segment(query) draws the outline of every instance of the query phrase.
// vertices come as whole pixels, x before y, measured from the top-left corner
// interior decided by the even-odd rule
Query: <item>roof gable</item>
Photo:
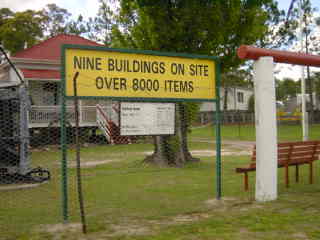
[[[104,46],[102,45],[97,43],[79,36],[73,35],[64,34],[60,34],[56,36],[48,39],[27,49],[21,51],[16,53],[11,57],[18,58],[35,59],[42,60],[46,59],[47,60],[53,60],[60,61],[61,51],[61,46],[64,44],[73,44],[93,46]]]

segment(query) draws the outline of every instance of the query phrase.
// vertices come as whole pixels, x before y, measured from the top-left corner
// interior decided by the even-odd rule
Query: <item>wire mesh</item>
[[[215,136],[212,124],[200,125],[199,110],[201,103],[171,102],[147,102],[143,100],[139,101],[122,101],[81,98],[80,111],[84,111],[89,104],[94,106],[95,114],[91,116],[95,124],[90,125],[88,120],[84,122],[86,113],[82,112],[80,120],[81,167],[83,182],[85,209],[88,216],[87,219],[89,231],[93,227],[92,222],[101,221],[119,221],[123,218],[129,217],[127,211],[131,211],[130,215],[140,208],[130,204],[126,207],[126,201],[149,201],[137,193],[129,194],[126,198],[123,194],[124,188],[133,193],[142,184],[135,178],[141,178],[147,185],[164,177],[177,168],[184,169],[191,165],[198,175],[206,166],[201,164],[201,158],[214,164],[215,156]],[[79,221],[78,206],[75,183],[76,171],[76,143],[69,140],[66,154],[68,173],[68,180],[74,183],[68,183],[68,194],[67,217],[69,221]],[[203,138],[187,136],[196,128],[206,128],[210,132]],[[132,180],[125,181],[128,178],[137,180],[137,185],[132,185]],[[213,183],[211,186],[213,195],[215,187]],[[213,177],[215,169],[211,167]],[[170,209],[169,203],[165,208]],[[155,195],[151,193],[152,199]],[[161,200],[157,203],[161,205]],[[182,181],[186,180],[184,176]],[[205,141],[199,145],[201,141]]]
[[[31,231],[45,223],[49,224],[60,220],[59,214],[61,210],[60,178],[59,174],[60,166],[57,161],[59,158],[59,137],[56,130],[60,127],[49,128],[50,121],[45,122],[44,118],[49,119],[49,114],[45,112],[39,113],[35,103],[46,98],[45,94],[41,95],[47,91],[54,91],[43,85],[37,85],[31,90],[24,85],[19,85],[12,83],[6,84],[0,86],[0,205],[1,214],[0,221],[0,239],[4,238],[13,239],[23,232]],[[48,106],[49,111],[55,106]],[[42,107],[45,104],[37,104]],[[33,93],[40,93],[39,96]]]
[[[183,201],[168,193],[163,194],[158,187],[152,188],[147,186],[155,184],[161,179],[169,184],[171,180],[176,177],[176,169],[190,169],[194,178],[200,176],[202,171],[212,171],[213,176],[215,169],[205,164],[198,164],[204,161],[214,163],[215,148],[214,141],[214,130],[213,125],[201,124],[199,112],[201,102],[167,102],[125,101],[107,98],[80,98],[78,107],[79,113],[79,135],[81,170],[83,181],[84,207],[86,211],[89,232],[112,227],[117,222],[134,216],[144,209],[132,203],[139,200],[143,205],[152,203],[150,213],[143,213],[145,217],[153,218],[156,214],[154,209],[163,209],[163,217],[173,209],[169,202],[174,199],[174,206],[179,205],[183,208]],[[67,99],[65,113],[60,106],[65,99],[61,98],[60,83],[55,81],[30,81],[27,88],[20,86],[0,87],[0,94],[0,212],[0,239],[18,239],[22,236],[39,236],[40,240],[56,234],[62,222],[79,224],[80,220],[76,174],[76,145],[75,126],[76,114],[73,99]],[[204,128],[211,132],[204,137],[193,135],[194,129]],[[181,178],[174,180],[186,185],[192,183],[185,173]],[[66,162],[63,162],[61,152],[65,146]],[[185,197],[192,198],[192,193],[185,190]],[[214,184],[207,183],[212,189],[212,196],[214,196]],[[61,146],[62,133],[66,135],[63,139],[65,145]],[[62,115],[65,125],[61,126]],[[63,170],[64,163],[67,169]]]

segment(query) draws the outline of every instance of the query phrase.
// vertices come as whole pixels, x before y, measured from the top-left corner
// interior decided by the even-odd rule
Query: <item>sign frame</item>
[[[70,49],[87,50],[100,51],[120,53],[133,54],[149,55],[153,56],[168,57],[172,57],[192,59],[199,59],[213,61],[215,68],[214,78],[213,81],[215,80],[215,87],[213,90],[215,93],[215,98],[173,98],[153,97],[149,98],[139,97],[127,97],[105,96],[78,96],[79,99],[101,99],[110,98],[114,99],[118,101],[141,101],[143,98],[145,101],[156,102],[179,102],[184,101],[192,102],[207,101],[211,101],[215,102],[219,99],[220,79],[220,62],[218,58],[214,56],[179,53],[166,52],[162,52],[147,50],[137,50],[127,49],[109,48],[101,46],[73,45],[75,44],[63,44],[61,48],[61,81],[62,83],[61,88],[63,94],[66,99],[72,99],[72,96],[67,96],[66,91],[66,50]]]

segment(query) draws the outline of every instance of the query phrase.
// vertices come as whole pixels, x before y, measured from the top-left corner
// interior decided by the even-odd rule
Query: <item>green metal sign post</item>
[[[220,200],[222,196],[222,188],[221,159],[221,123],[220,104],[220,77],[217,78],[216,91],[216,93],[217,97],[215,102],[216,102],[215,120],[216,132],[215,137],[216,135],[216,197],[219,201]],[[220,75],[220,72],[218,72],[218,76]]]

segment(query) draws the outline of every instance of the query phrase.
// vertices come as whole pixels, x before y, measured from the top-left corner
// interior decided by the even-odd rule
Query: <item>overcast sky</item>
[[[84,16],[86,18],[95,16],[98,10],[98,0],[1,0],[0,6],[1,8],[6,7],[12,9],[10,10],[19,11],[23,11],[28,9],[39,10],[43,8],[46,5],[50,3],[54,3],[60,7],[67,9],[71,14],[72,12],[73,17],[77,17],[80,14]]]
[[[72,15],[75,19],[79,14],[86,18],[90,17],[94,17],[97,13],[99,5],[98,0],[0,0],[0,9],[5,7],[9,8],[14,11],[23,11],[28,9],[39,10],[43,8],[46,5],[50,3],[54,3],[60,7],[67,9]],[[281,79],[284,77],[290,77],[295,79],[299,78],[300,74],[299,68],[288,65],[281,64],[277,64],[277,70],[282,70],[276,76]],[[287,11],[289,7],[291,0],[278,0],[279,8]],[[311,0],[312,5],[320,10],[320,0]]]
[[[15,11],[23,11],[27,9],[32,9],[37,10],[41,9],[46,5],[50,3],[55,3],[60,7],[65,8],[72,13],[74,17],[78,16],[80,14],[86,17],[92,17],[96,15],[98,8],[98,0],[1,0],[0,8],[7,7]],[[291,0],[278,0],[279,7],[287,11],[289,7]],[[320,9],[320,0],[311,0],[312,5]]]

